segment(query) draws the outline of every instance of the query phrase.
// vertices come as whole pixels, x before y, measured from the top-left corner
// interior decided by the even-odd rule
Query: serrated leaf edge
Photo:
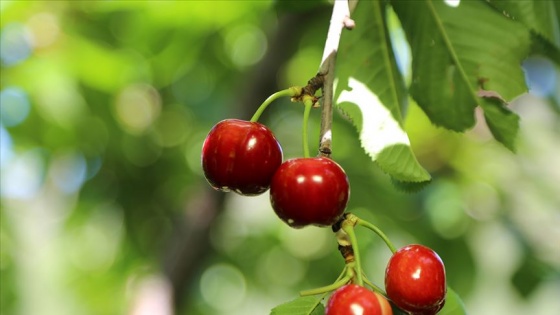
[[[359,131],[359,137],[362,147],[365,151],[380,167],[383,171],[394,177],[394,172],[377,161],[378,155],[385,149],[392,146],[400,144],[410,148],[410,142],[407,134],[395,119],[390,111],[384,106],[376,95],[362,82],[352,77],[348,77],[348,88],[351,90],[342,90],[339,95],[336,104],[340,109],[340,104],[347,102],[356,105],[360,110],[362,114],[362,127]],[[411,153],[418,168],[422,170],[424,178],[420,177],[416,179],[401,176],[395,177],[402,181],[415,182],[419,183],[430,180],[430,174],[420,165],[411,150]],[[385,139],[382,141],[378,141],[372,137],[379,137]],[[354,102],[355,99],[361,99],[360,105]],[[390,138],[392,141],[385,140]]]

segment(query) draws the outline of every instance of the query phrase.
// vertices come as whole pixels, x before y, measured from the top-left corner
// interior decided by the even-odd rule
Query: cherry
[[[436,252],[425,246],[413,244],[399,249],[393,254],[388,263],[385,275],[385,286],[389,299],[398,307],[413,314],[429,315],[436,314],[443,306],[445,302],[446,288],[446,280],[444,264]]]
[[[331,159],[322,157],[298,158],[288,160],[281,165],[273,176],[270,188],[270,200],[275,213],[290,226],[297,228],[308,225],[329,226],[335,223],[342,216],[350,194],[348,179],[343,169]]]
[[[387,300],[381,295],[375,292],[369,290],[364,287],[354,284],[350,284],[341,287],[332,294],[327,303],[325,315],[392,315],[392,310]]]
[[[209,183],[217,190],[228,191],[232,190],[242,195],[257,195],[263,193],[269,188],[271,179],[277,168],[281,165],[283,156],[281,147],[274,135],[267,127],[259,123],[235,119],[226,119],[218,123],[211,129],[204,142],[202,149],[202,165],[205,176]]]

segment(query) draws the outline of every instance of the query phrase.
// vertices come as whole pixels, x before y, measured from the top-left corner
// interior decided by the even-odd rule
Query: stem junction
[[[282,97],[293,97],[301,94],[302,92],[302,88],[300,87],[290,87],[290,88],[276,92],[268,97],[259,107],[250,120],[252,122],[257,122],[264,111],[273,101]]]

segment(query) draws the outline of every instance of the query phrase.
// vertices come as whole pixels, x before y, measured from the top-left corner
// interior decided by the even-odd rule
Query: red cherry
[[[421,245],[408,245],[396,251],[390,259],[387,266],[385,276],[385,287],[387,292],[387,296],[400,308],[413,314],[429,315],[436,314],[443,306],[445,302],[446,288],[446,280],[444,264],[436,252],[429,248]]]
[[[232,190],[242,195],[257,195],[263,193],[269,188],[271,179],[275,172],[282,162],[282,148],[270,130],[260,123],[234,119],[228,119],[219,122],[211,129],[204,142],[202,149],[202,165],[206,179],[216,190],[228,191]]]
[[[275,213],[290,226],[298,228],[308,225],[329,226],[333,224],[340,218],[344,211],[349,197],[349,183],[345,172],[338,164],[329,158],[317,157],[313,158],[297,158],[286,161],[279,167],[272,179],[270,191],[270,200]]]
[[[327,303],[325,315],[392,315],[392,311],[386,299],[381,295],[356,284],[351,284],[340,287],[332,294]]]

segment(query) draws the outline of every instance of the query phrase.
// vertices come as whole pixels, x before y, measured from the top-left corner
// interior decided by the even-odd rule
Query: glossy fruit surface
[[[392,311],[386,299],[382,296],[361,286],[354,284],[350,284],[341,287],[334,292],[329,299],[326,306],[326,315],[392,315]]]
[[[350,194],[348,179],[343,169],[335,162],[328,158],[317,157],[313,158],[299,158],[288,160],[281,165],[273,176],[270,189],[270,197],[272,206],[277,215],[290,226],[297,228],[309,225],[324,226],[329,226],[333,224],[340,218],[344,211]]]
[[[385,284],[387,295],[391,301],[400,308],[413,314],[420,314],[424,315],[435,314],[442,308],[445,302],[446,288],[446,280],[444,264],[436,252],[426,246],[413,244],[404,247],[397,250],[390,259],[387,266],[385,276]]]
[[[243,195],[257,195],[263,193],[269,188],[271,179],[275,172],[282,162],[282,149],[272,132],[265,126],[260,123],[234,119],[228,119],[219,122],[211,129],[203,144],[202,151],[202,165],[205,176],[211,186],[218,190],[227,191],[231,190]]]

